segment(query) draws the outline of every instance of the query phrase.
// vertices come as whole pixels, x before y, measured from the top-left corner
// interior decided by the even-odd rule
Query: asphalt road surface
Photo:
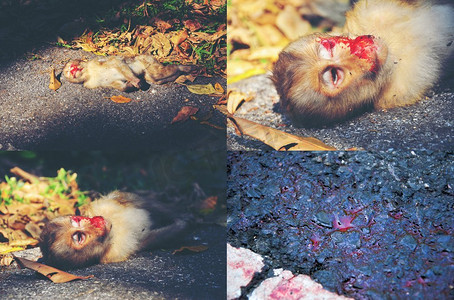
[[[331,127],[316,129],[297,128],[293,126],[290,120],[279,112],[279,98],[268,75],[260,75],[229,85],[229,89],[235,89],[241,92],[255,94],[255,98],[249,102],[243,104],[234,115],[296,135],[306,137],[315,137],[327,144],[341,150],[353,148],[369,150],[386,150],[390,149],[407,150],[417,149],[446,150],[454,149],[454,78],[446,76],[427,96],[424,100],[412,106],[383,111],[368,112],[356,118]],[[236,134],[233,125],[229,122],[227,133],[227,144],[228,150],[269,150],[273,148],[246,136],[241,137]]]
[[[104,265],[98,265],[78,270],[71,271],[71,273],[83,276],[94,275],[95,278],[58,284],[39,276],[33,271],[26,269],[22,270],[12,267],[0,271],[0,291],[1,299],[162,299],[226,299],[226,231],[224,226],[210,225],[197,230],[182,243],[182,245],[205,245],[209,248],[203,252],[188,252],[180,254],[171,254],[172,250],[157,250],[143,252],[124,262]]]
[[[91,58],[95,56],[81,50],[71,50],[51,46],[34,51],[39,60],[20,59],[0,62],[0,150],[124,150],[133,149],[168,150],[179,150],[199,148],[225,148],[225,117],[211,106],[218,101],[218,97],[190,93],[185,86],[174,83],[162,85],[152,85],[148,90],[125,93],[112,89],[86,89],[82,85],[70,83],[62,79],[63,86],[56,91],[49,89],[50,69],[54,67],[58,75],[68,60],[76,58]],[[189,119],[185,122],[170,124],[182,106],[196,106],[199,110],[196,115],[199,121]],[[193,84],[221,83],[225,88],[225,79],[218,77],[207,78],[199,77]],[[115,95],[122,95],[132,99],[132,102],[120,104],[107,99]],[[201,124],[199,120],[205,120],[210,124]]]

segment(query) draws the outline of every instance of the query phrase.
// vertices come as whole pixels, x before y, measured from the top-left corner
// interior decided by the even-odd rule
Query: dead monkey
[[[280,97],[281,106],[299,126],[319,126],[343,120],[361,112],[366,108],[386,109],[413,104],[421,99],[425,92],[434,85],[439,76],[442,65],[452,52],[454,33],[454,11],[449,5],[434,5],[430,1],[416,0],[359,0],[347,15],[343,36],[334,36],[326,34],[315,34],[303,37],[292,43],[280,53],[279,58],[274,67],[272,78]]]
[[[89,61],[75,60],[68,62],[63,69],[63,74],[67,80],[73,83],[83,83],[85,88],[111,87],[123,91],[129,91],[141,88],[143,78],[147,83],[162,84],[175,80],[179,75],[190,72],[195,68],[191,66],[175,65],[163,65],[150,55],[140,55],[135,57],[126,58],[118,56],[104,57],[98,57]]]
[[[171,240],[176,238],[188,228],[188,221],[169,217],[168,220],[163,221],[169,212],[164,210],[160,211],[160,207],[156,206],[152,209],[145,209],[146,204],[141,197],[134,194],[116,191],[90,203],[83,212],[83,216],[64,216],[55,218],[46,224],[40,236],[40,246],[44,261],[48,264],[58,268],[65,269],[77,268],[99,263],[109,263],[123,261],[138,251],[164,245]],[[154,216],[150,216],[150,212],[154,212]],[[158,220],[165,225],[160,226]]]

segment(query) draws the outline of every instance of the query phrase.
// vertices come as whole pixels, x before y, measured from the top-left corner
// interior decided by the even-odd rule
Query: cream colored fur
[[[376,108],[387,108],[411,104],[421,99],[424,94],[437,80],[440,72],[442,61],[452,54],[454,45],[446,46],[454,39],[454,12],[451,6],[445,5],[432,5],[427,1],[421,1],[414,6],[401,1],[379,0],[362,0],[357,3],[352,11],[348,12],[344,32],[355,35],[370,34],[382,39],[388,48],[388,59],[384,68],[392,70],[392,76],[389,81],[390,83],[375,104]]]
[[[150,229],[152,225],[148,212],[144,209],[137,207],[132,198],[130,202],[119,203],[116,198],[116,191],[108,195],[97,200],[91,203],[86,212],[87,216],[91,217],[98,216],[104,216],[112,225],[110,236],[112,236],[111,245],[106,254],[100,263],[122,261],[126,259],[132,254],[140,250],[141,244],[147,237],[150,233]]]

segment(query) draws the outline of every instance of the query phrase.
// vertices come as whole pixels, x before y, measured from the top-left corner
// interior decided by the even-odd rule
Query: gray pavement
[[[12,267],[0,271],[0,299],[7,299],[165,299],[207,299],[211,300],[226,299],[226,227],[215,225],[208,225],[198,229],[180,244],[185,245],[207,245],[208,249],[204,252],[179,254],[172,255],[170,250],[156,250],[143,252],[124,262],[104,265],[98,265],[83,269],[71,271],[71,273],[83,276],[94,275],[93,279],[57,284],[36,275],[34,271],[25,269],[21,270]]]
[[[454,145],[454,77],[444,78],[433,90],[429,92],[426,99],[412,106],[383,111],[368,112],[356,118],[331,127],[316,129],[297,128],[293,126],[288,118],[279,113],[279,98],[268,75],[260,75],[229,85],[229,89],[235,89],[247,93],[252,91],[256,95],[254,99],[242,105],[235,115],[271,127],[300,136],[318,138],[325,143],[338,149],[348,149],[353,147],[368,150],[385,150],[389,149],[406,150],[419,149],[442,150],[452,150]],[[231,123],[227,129],[227,150],[269,150],[273,148],[246,136],[241,137],[236,134]]]
[[[95,56],[81,50],[71,50],[50,46],[34,51],[40,59],[34,60],[20,59],[0,63],[0,150],[120,150],[137,149],[166,150],[181,150],[199,148],[225,148],[225,129],[219,129],[191,120],[181,123],[170,124],[182,106],[188,105],[198,107],[199,111],[196,116],[200,118],[208,118],[208,122],[225,128],[225,117],[211,107],[219,98],[206,95],[198,95],[190,93],[185,86],[173,83],[162,85],[152,85],[148,90],[125,93],[112,89],[87,89],[80,85],[70,83],[62,79],[63,86],[56,92],[48,88],[51,67],[55,68],[58,75],[69,58],[90,58]],[[207,78],[199,77],[193,84],[221,83],[225,88],[225,79],[218,77]],[[114,95],[123,95],[134,100],[129,103],[119,104],[105,98]]]

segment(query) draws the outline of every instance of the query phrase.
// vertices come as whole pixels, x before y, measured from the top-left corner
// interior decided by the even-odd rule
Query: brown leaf
[[[196,114],[199,109],[195,107],[189,106],[183,106],[178,113],[173,119],[171,122],[171,124],[172,124],[176,122],[182,122],[186,121],[189,117],[195,114]]]
[[[186,75],[180,75],[175,81],[175,83],[180,83],[182,84],[187,81],[192,82],[196,79],[197,76],[192,74],[188,74]]]
[[[56,268],[32,261],[24,258],[20,258],[16,256],[13,257],[17,262],[21,268],[27,268],[35,271],[45,276],[53,282],[56,283],[62,283],[71,281],[76,280],[81,280],[88,279],[94,277],[93,275],[85,276],[79,276],[62,271]]]
[[[55,91],[59,89],[60,88],[62,84],[61,83],[57,78],[55,74],[55,70],[56,69],[52,68],[51,75],[50,74],[50,79],[49,88]]]
[[[232,114],[236,112],[236,111],[240,106],[243,102],[247,102],[253,99],[254,99],[255,95],[246,94],[236,91],[232,90],[228,92],[227,108],[228,112]]]
[[[224,89],[220,83],[215,83],[214,89],[215,87],[215,89],[219,94],[223,94],[224,93]]]
[[[132,101],[132,99],[125,97],[121,95],[117,95],[119,96],[111,96],[109,99],[112,101],[116,103],[128,103]]]
[[[188,35],[187,31],[185,30],[180,30],[177,35],[174,35],[171,39],[172,43],[176,46],[175,47],[179,45],[185,40],[187,39]]]
[[[151,37],[151,48],[156,51],[156,57],[158,58],[162,58],[167,56],[171,53],[172,49],[172,46],[170,40],[163,34],[159,32],[157,33]]]
[[[31,238],[24,238],[22,239],[13,241],[8,244],[12,247],[20,247],[31,246],[35,246],[37,245],[39,241],[37,239]]]
[[[311,137],[301,137],[294,135],[269,127],[244,119],[229,115],[229,119],[234,123],[239,132],[259,140],[263,142],[276,150],[307,151],[315,151],[336,150],[336,149],[323,143],[319,140]]]
[[[162,32],[164,32],[172,27],[172,25],[164,20],[159,19],[155,21],[155,24],[158,30]]]
[[[200,212],[203,214],[207,214],[213,211],[215,208],[217,204],[218,198],[217,196],[212,196],[207,198],[201,203],[200,208]]]
[[[11,254],[8,254],[4,255],[0,255],[0,266],[8,266],[12,263],[13,259],[13,256]]]
[[[216,90],[210,82],[209,84],[203,85],[205,84],[187,85],[186,84],[187,89],[192,93],[197,94],[209,94],[207,95],[214,94],[223,94]]]
[[[189,29],[189,31],[193,32],[201,28],[202,26],[198,21],[194,20],[186,20],[182,22],[184,23],[185,27]]]
[[[207,250],[208,248],[208,247],[204,245],[201,245],[197,246],[182,246],[182,247],[178,249],[173,251],[172,254],[181,253],[185,251],[196,252],[202,252]]]

